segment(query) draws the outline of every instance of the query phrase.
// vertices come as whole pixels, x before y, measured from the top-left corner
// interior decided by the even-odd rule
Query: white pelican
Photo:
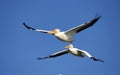
[[[66,54],[70,53],[76,56],[84,57],[87,56],[91,59],[93,59],[95,61],[105,62],[103,60],[99,59],[97,59],[90,54],[86,51],[78,49],[79,48],[74,48],[72,44],[69,45],[64,47],[68,49],[61,51],[57,52],[45,57],[39,58],[37,59],[39,60],[43,59],[52,58]]]
[[[83,30],[93,25],[99,20],[101,16],[98,16],[96,17],[90,21],[77,26],[66,31],[60,31],[60,29],[55,29],[50,31],[37,29],[33,28],[29,26],[24,22],[23,25],[28,29],[33,30],[39,32],[51,34],[53,35],[60,40],[67,42],[72,43],[74,34],[78,33]]]

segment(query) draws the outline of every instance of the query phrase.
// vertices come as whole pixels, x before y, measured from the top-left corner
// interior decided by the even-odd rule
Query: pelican
[[[73,39],[73,36],[77,33],[78,33],[83,30],[93,25],[99,20],[101,16],[98,16],[96,17],[90,21],[77,26],[66,31],[60,31],[60,29],[56,29],[48,31],[49,30],[42,30],[33,28],[29,26],[24,22],[23,24],[27,29],[32,30],[43,33],[47,33],[53,35],[58,39],[62,41],[72,43]]]
[[[99,59],[98,59],[94,57],[89,53],[87,51],[76,48],[74,48],[72,44],[69,45],[64,47],[68,49],[57,52],[45,57],[39,58],[37,59],[40,60],[50,58],[58,57],[59,56],[70,53],[73,55],[78,56],[83,58],[83,57],[87,56],[91,59],[95,61],[105,62],[103,60]]]

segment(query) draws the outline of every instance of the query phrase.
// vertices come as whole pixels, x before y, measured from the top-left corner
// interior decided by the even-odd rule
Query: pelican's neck
[[[55,29],[48,32],[48,34],[50,34],[54,35],[60,32],[60,29]]]
[[[73,48],[73,46],[72,44],[69,45],[64,47],[69,49]]]

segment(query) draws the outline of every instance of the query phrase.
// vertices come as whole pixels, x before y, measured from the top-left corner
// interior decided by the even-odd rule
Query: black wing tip
[[[98,59],[96,60],[101,62],[104,63],[104,61],[100,59]]]
[[[99,19],[103,16],[98,16],[95,18]]]
[[[49,58],[49,56],[45,57],[42,58],[38,57],[37,60],[41,60]]]
[[[24,21],[23,24],[26,28],[30,29],[29,25],[28,27],[27,25]]]
[[[24,21],[23,24],[26,28],[30,27],[28,26],[27,25]]]
[[[42,60],[47,58],[37,58],[37,60]]]
[[[23,21],[23,25],[28,29],[35,30],[35,29],[29,26],[24,22]]]
[[[99,61],[104,63],[104,61],[100,59],[96,59],[95,57],[89,57],[95,61]]]
[[[101,18],[103,16],[97,16],[96,18],[97,20]]]
[[[95,19],[99,19],[103,16],[97,14],[95,15]]]
[[[25,21],[24,23],[23,21],[23,25],[26,25]]]
[[[44,58],[37,58],[37,60],[42,60]]]
[[[98,14],[91,22],[92,24],[90,25],[92,25],[98,21],[102,16],[98,16]]]

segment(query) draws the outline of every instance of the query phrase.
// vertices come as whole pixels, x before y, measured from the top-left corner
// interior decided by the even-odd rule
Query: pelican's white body
[[[56,38],[62,41],[68,42],[72,42],[72,38],[71,40],[72,37],[66,35],[65,32],[60,32],[55,34],[54,34]]]
[[[78,54],[77,50],[80,50],[76,48],[69,48],[70,53],[76,56],[78,56]]]

